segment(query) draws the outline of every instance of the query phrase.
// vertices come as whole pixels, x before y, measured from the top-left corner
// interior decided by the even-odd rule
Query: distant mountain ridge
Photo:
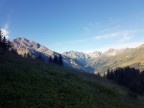
[[[141,70],[144,70],[144,48],[144,44],[140,46],[136,48],[135,48],[115,49],[111,48],[104,52],[96,51],[95,51],[91,53],[86,53],[75,51],[71,51],[62,53],[64,64],[66,67],[76,69],[82,72],[88,72],[93,73],[91,72],[98,73],[104,73],[106,72],[108,68],[113,69],[118,67],[131,66],[137,68]],[[19,54],[23,56],[27,55],[25,54],[29,54],[33,57],[36,57],[41,56],[41,57],[44,61],[48,62],[50,56],[54,57],[54,54],[60,54],[56,52],[49,49],[44,46],[40,45],[40,44],[33,41],[23,38],[17,38],[12,41],[13,45],[13,47],[17,52]]]
[[[64,55],[73,59],[77,60],[82,64],[85,66],[90,58],[92,58],[87,54],[82,52],[74,51],[69,51],[71,52],[67,52],[61,53]]]
[[[98,51],[93,51],[95,52],[89,53],[87,54],[92,58],[96,58],[102,55],[102,52]]]
[[[40,44],[33,41],[31,41],[22,37],[18,37],[20,38],[17,38],[12,41],[13,47],[19,55],[25,56],[29,55],[34,58],[41,56],[39,57],[46,62],[49,62],[49,57],[51,57],[49,56],[54,57],[55,54],[59,55],[57,54],[60,54],[56,52],[49,49],[44,46],[40,45]],[[64,66],[72,69],[76,69],[80,71],[84,71],[87,72],[85,71],[92,72],[93,70],[93,69],[89,67],[85,67],[83,63],[84,62],[82,62],[78,60],[76,60],[70,56],[61,55],[63,56],[63,58]],[[83,55],[79,55],[80,56],[76,55],[79,57]],[[83,60],[85,60],[84,57]],[[78,52],[76,53],[78,54]],[[90,70],[92,71],[89,71]]]

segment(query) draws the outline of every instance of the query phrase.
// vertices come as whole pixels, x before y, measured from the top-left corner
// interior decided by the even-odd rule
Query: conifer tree
[[[62,56],[60,53],[58,60],[58,63],[61,67],[63,65],[63,61]]]
[[[5,49],[7,49],[7,41],[5,35],[2,40],[2,47]]]
[[[49,63],[52,63],[53,61],[52,57],[50,55],[49,59]]]
[[[3,35],[2,37],[2,32],[0,28],[0,48],[2,45],[2,39]]]
[[[53,63],[57,63],[56,64],[58,63],[58,58],[56,54],[54,56]]]
[[[109,79],[110,77],[110,70],[108,68],[106,78]]]
[[[0,30],[0,47],[2,47],[2,48],[7,50],[8,49],[12,46],[11,45],[10,40],[9,42],[3,34],[1,28]]]

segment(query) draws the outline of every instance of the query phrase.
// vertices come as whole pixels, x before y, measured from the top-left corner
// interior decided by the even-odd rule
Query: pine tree
[[[101,76],[99,72],[98,71],[97,76]]]
[[[0,30],[0,48],[2,45],[2,37],[3,37],[1,29]]]
[[[49,59],[49,63],[52,63],[53,61],[52,57],[50,55]]]
[[[58,60],[58,64],[61,66],[63,66],[63,59],[61,54],[60,53]]]
[[[10,48],[11,46],[11,42],[9,41],[7,41],[7,47]]]
[[[54,56],[53,63],[59,64],[58,63],[58,58],[56,54]]]
[[[110,70],[108,69],[107,71],[106,78],[109,79],[110,77]]]
[[[42,60],[42,57],[40,53],[37,57],[36,55],[36,59],[38,60]]]
[[[5,49],[7,49],[7,41],[5,35],[2,40],[2,47]]]
[[[10,40],[9,42],[3,34],[1,28],[0,30],[0,47],[2,47],[2,48],[7,50],[8,49],[12,46],[11,45]]]

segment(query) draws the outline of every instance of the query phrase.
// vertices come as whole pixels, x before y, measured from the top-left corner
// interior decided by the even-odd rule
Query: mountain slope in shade
[[[115,49],[111,48],[104,52],[103,53],[101,52],[96,51],[92,53],[87,54],[82,52],[74,51],[65,52],[62,54],[64,63],[64,66],[72,69],[76,69],[82,72],[88,72],[93,73],[91,72],[98,73],[104,73],[106,72],[108,68],[113,69],[117,68],[118,67],[122,67],[129,66],[137,68],[141,70],[141,71],[144,70],[144,47],[143,47],[144,45],[142,45],[136,48],[117,49]],[[48,61],[50,56],[54,57],[54,54],[60,54],[58,53],[53,51],[43,46],[38,43],[29,40],[24,38],[18,38],[13,40],[13,46],[14,48],[20,55],[25,56],[26,54],[30,54],[33,57],[37,57],[41,56],[41,58],[47,62]]]
[[[106,79],[92,74],[84,73],[78,73],[74,71],[69,71],[62,67],[52,64],[47,64],[41,61],[42,60],[37,60],[29,58],[24,58],[15,54],[16,53],[6,52],[0,49],[0,104],[0,108],[98,108],[144,108],[144,96],[138,96],[138,98],[133,97],[137,94],[132,94],[129,90],[123,87],[117,85]]]
[[[34,58],[39,57],[46,62],[50,61],[49,60],[50,55],[52,57],[54,57],[55,53],[56,55],[60,54],[56,52],[49,49],[44,46],[40,45],[40,44],[33,41],[28,40],[28,39],[23,38],[19,37],[21,38],[17,38],[12,41],[13,47],[17,52],[20,55],[25,56],[29,55],[33,57]],[[64,55],[63,53],[62,57],[63,56],[64,65],[65,67],[73,69],[73,68],[78,70],[80,71],[89,72],[93,72],[94,70],[88,66],[86,66],[85,67],[86,63],[84,63],[85,59],[86,58],[90,57],[87,55],[83,55],[81,52],[81,55],[78,55],[78,51],[77,54],[78,57],[82,56],[82,59],[80,59],[84,61],[77,60],[69,56]]]
[[[87,63],[90,58],[91,57],[87,54],[82,52],[74,51],[68,51],[70,52],[65,52],[62,54],[68,57],[72,58],[79,61],[82,65],[83,63],[83,66],[87,65]]]
[[[74,51],[70,51],[68,52],[64,52],[63,55],[69,58],[72,58],[70,59],[68,64],[70,64],[75,68],[76,65],[77,68],[76,69],[78,69],[82,71],[91,73],[95,71],[94,70],[93,67],[87,65],[89,62],[91,58],[88,54],[82,52]],[[79,63],[79,67],[78,65]]]

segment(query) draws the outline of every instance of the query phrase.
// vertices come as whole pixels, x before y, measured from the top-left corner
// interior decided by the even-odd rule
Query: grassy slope
[[[31,59],[23,58],[13,54],[5,52],[0,52],[0,108],[144,108],[144,101],[143,97],[139,96],[137,100],[131,98],[127,96],[127,90],[111,83],[98,77],[92,75],[86,74],[79,74],[72,72],[70,72],[63,68],[58,66],[48,64],[44,64],[43,62]]]
[[[98,58],[92,62],[93,63],[89,65],[93,65],[91,66],[96,67],[96,73],[98,72],[102,72],[102,73],[107,71],[108,68],[114,69],[118,67],[122,67],[129,66],[137,68],[141,70],[144,70],[144,47],[140,48],[137,48],[129,50],[124,53],[120,54],[116,56],[110,57],[105,56]],[[100,62],[98,61],[103,60]]]

